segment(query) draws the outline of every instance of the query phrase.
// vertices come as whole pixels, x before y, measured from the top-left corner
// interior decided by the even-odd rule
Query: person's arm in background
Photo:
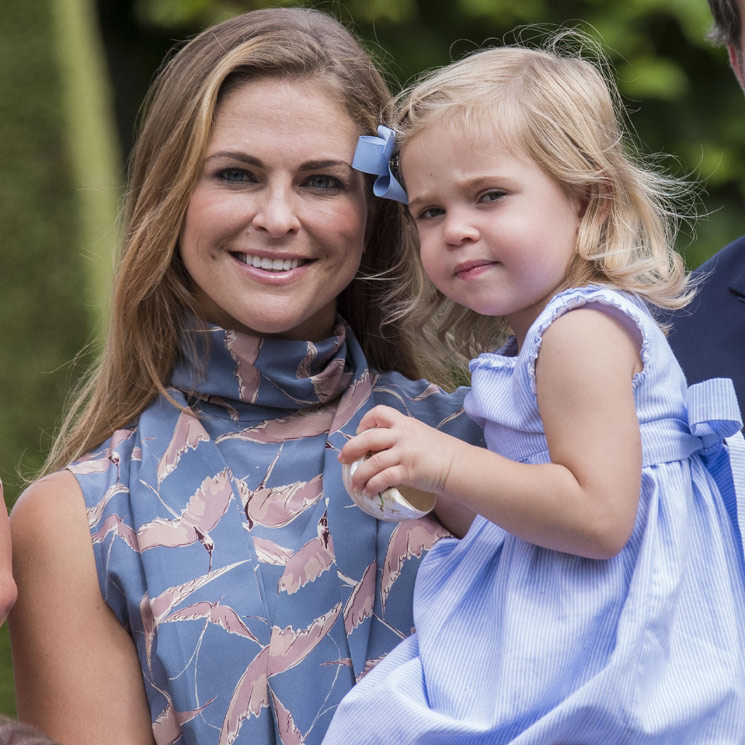
[[[11,538],[6,506],[4,500],[2,481],[0,481],[0,533],[0,626],[4,622],[14,604],[17,594],[16,585],[12,573],[12,561]]]
[[[11,513],[10,524],[15,549],[13,566],[19,597],[9,619],[19,720],[33,724],[64,745],[154,745],[152,726],[139,661],[133,641],[106,604],[100,592],[84,501],[75,477],[68,472],[59,472],[34,483],[22,494]]]

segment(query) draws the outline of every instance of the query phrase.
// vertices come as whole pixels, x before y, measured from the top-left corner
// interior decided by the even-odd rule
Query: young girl
[[[410,255],[415,320],[435,319],[444,350],[452,338],[458,352],[487,347],[501,322],[513,333],[503,348],[474,358],[467,412],[484,427],[489,450],[467,445],[389,408],[375,407],[339,456],[347,464],[369,455],[351,476],[351,490],[369,498],[396,484],[436,493],[441,516],[477,514],[465,538],[442,540],[425,559],[415,583],[414,614],[417,633],[395,649],[346,696],[336,714],[323,745],[380,743],[588,745],[592,743],[745,744],[745,602],[742,541],[736,517],[737,485],[731,466],[742,451],[738,409],[730,380],[713,380],[689,388],[649,307],[681,307],[690,297],[681,261],[671,248],[674,221],[666,197],[674,183],[639,165],[622,141],[614,91],[592,63],[556,52],[509,47],[485,50],[437,72],[407,92],[397,118],[401,170],[419,243]]]

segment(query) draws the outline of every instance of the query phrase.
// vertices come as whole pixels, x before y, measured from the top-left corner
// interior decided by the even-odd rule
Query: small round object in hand
[[[373,496],[369,496],[363,493],[353,491],[350,486],[352,477],[358,466],[366,459],[362,458],[350,464],[343,464],[342,469],[342,477],[344,485],[353,501],[362,511],[371,516],[384,521],[400,521],[419,518],[431,512],[435,504],[435,495],[409,486],[391,487]]]

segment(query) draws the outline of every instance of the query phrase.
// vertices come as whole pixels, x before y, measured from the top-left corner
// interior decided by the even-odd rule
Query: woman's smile
[[[276,257],[272,258],[265,256],[261,256],[237,252],[232,253],[239,261],[255,268],[274,273],[281,272],[287,272],[300,266],[307,263],[306,259]]]

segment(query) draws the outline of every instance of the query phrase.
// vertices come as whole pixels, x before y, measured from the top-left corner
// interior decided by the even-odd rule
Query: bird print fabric
[[[384,403],[470,441],[481,442],[481,431],[462,413],[463,390],[447,395],[431,384],[369,369],[352,331],[341,321],[330,339],[315,343],[259,338],[193,322],[166,396],[159,397],[131,427],[119,430],[97,450],[69,466],[84,492],[102,596],[136,641],[157,743],[292,745],[320,743],[338,702],[350,687],[414,629],[411,610],[414,578],[420,559],[435,542],[449,534],[432,517],[392,524],[379,522],[356,509],[343,488],[337,454],[369,407]]]

